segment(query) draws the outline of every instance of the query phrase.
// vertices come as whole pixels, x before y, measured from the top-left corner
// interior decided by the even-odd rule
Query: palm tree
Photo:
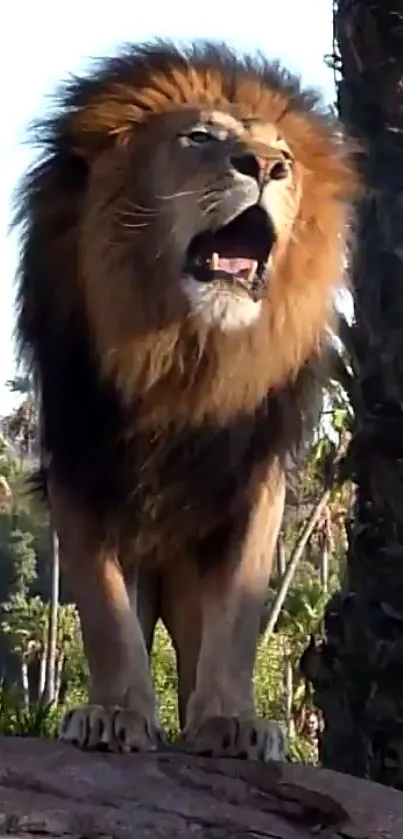
[[[34,381],[30,373],[23,373],[6,382],[12,392],[22,394],[23,400],[10,417],[6,418],[4,424],[6,432],[10,440],[18,445],[21,464],[26,460],[36,467],[41,461],[41,455],[40,414],[38,404],[38,396]],[[59,610],[60,580],[60,570],[58,540],[57,535],[50,520],[49,527],[49,535],[52,577],[51,582],[51,599],[49,605],[47,652],[43,698],[46,703],[52,703],[56,696],[57,638]]]
[[[6,383],[11,392],[15,394],[20,394],[23,398],[11,415],[2,419],[2,426],[8,440],[17,450],[21,465],[38,457],[39,440],[38,405],[35,389],[32,379],[29,375],[17,375]]]
[[[11,504],[12,492],[6,477],[0,472],[0,512],[7,512]],[[1,463],[0,465],[0,471],[1,469]]]
[[[336,50],[335,67],[342,77],[338,83],[338,108],[343,121],[364,146],[358,157],[367,188],[357,210],[356,244],[350,258],[355,307],[355,324],[345,332],[353,373],[346,379],[354,412],[351,445],[344,472],[356,483],[356,496],[348,531],[347,571],[343,590],[329,603],[325,615],[325,639],[304,654],[302,668],[315,687],[315,701],[324,714],[325,728],[321,744],[321,760],[326,766],[403,789],[403,78],[403,0],[339,0],[334,9]]]
[[[49,531],[50,537],[51,559],[52,576],[51,581],[51,599],[49,605],[49,612],[47,632],[47,655],[45,669],[45,681],[43,693],[43,700],[45,704],[53,704],[57,698],[57,660],[58,650],[57,645],[58,637],[60,594],[60,570],[58,535],[50,523]]]

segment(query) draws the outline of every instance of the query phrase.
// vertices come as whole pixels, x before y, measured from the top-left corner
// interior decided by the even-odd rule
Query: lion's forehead
[[[226,131],[234,133],[243,136],[245,129],[244,123],[230,113],[223,110],[209,109],[204,108],[201,112],[201,119],[207,123],[211,123],[220,127]]]
[[[273,146],[273,147],[283,145],[284,142],[277,126],[271,121],[267,121],[253,116],[241,119],[236,117],[229,111],[222,109],[208,109],[204,108],[201,112],[201,119],[208,123],[216,125],[228,132],[234,133],[243,138],[247,136],[255,142]]]

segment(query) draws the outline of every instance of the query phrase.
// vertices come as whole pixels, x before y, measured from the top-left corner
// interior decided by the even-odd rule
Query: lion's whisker
[[[156,195],[157,200],[170,200],[175,199],[181,197],[186,197],[204,193],[204,189],[200,189],[196,190],[195,189],[191,190],[185,190],[167,195]]]
[[[123,224],[122,222],[122,227],[128,229],[142,229],[151,227],[149,222],[139,223],[132,223],[124,222]]]
[[[130,203],[128,209],[120,208],[119,211],[122,214],[126,214],[130,215],[139,212],[143,214],[152,215],[157,215],[157,211],[155,208],[145,207],[141,205],[133,203]]]

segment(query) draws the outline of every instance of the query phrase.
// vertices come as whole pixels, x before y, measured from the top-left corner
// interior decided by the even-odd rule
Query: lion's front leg
[[[197,670],[196,687],[188,702],[186,722],[183,738],[184,744],[199,754],[245,758],[253,760],[284,760],[286,756],[286,740],[278,724],[260,719],[256,714],[253,693],[253,674],[262,608],[267,592],[273,553],[281,522],[284,504],[284,483],[281,478],[275,491],[263,487],[251,518],[246,537],[223,561],[206,572],[201,581],[202,615],[202,641]]]
[[[154,693],[149,673],[148,657],[144,640],[136,613],[132,610],[122,571],[116,555],[101,545],[89,523],[59,499],[54,508],[60,548],[60,557],[67,574],[80,617],[84,646],[89,666],[91,679],[89,704],[68,710],[60,726],[60,738],[84,749],[97,749],[115,751],[147,751],[155,749],[160,739],[160,732],[156,714]]]

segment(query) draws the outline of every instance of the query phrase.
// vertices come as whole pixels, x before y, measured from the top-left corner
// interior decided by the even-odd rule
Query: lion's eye
[[[286,148],[281,148],[281,152],[285,160],[289,163],[294,163],[294,159],[293,155],[290,151],[290,150]]]
[[[196,129],[188,134],[188,138],[195,143],[201,143],[206,142],[217,139],[212,133],[207,130],[203,129]]]
[[[217,141],[221,138],[215,133],[206,127],[200,126],[193,129],[185,134],[181,134],[180,137],[181,141],[186,145],[200,145],[205,144],[211,142]]]

